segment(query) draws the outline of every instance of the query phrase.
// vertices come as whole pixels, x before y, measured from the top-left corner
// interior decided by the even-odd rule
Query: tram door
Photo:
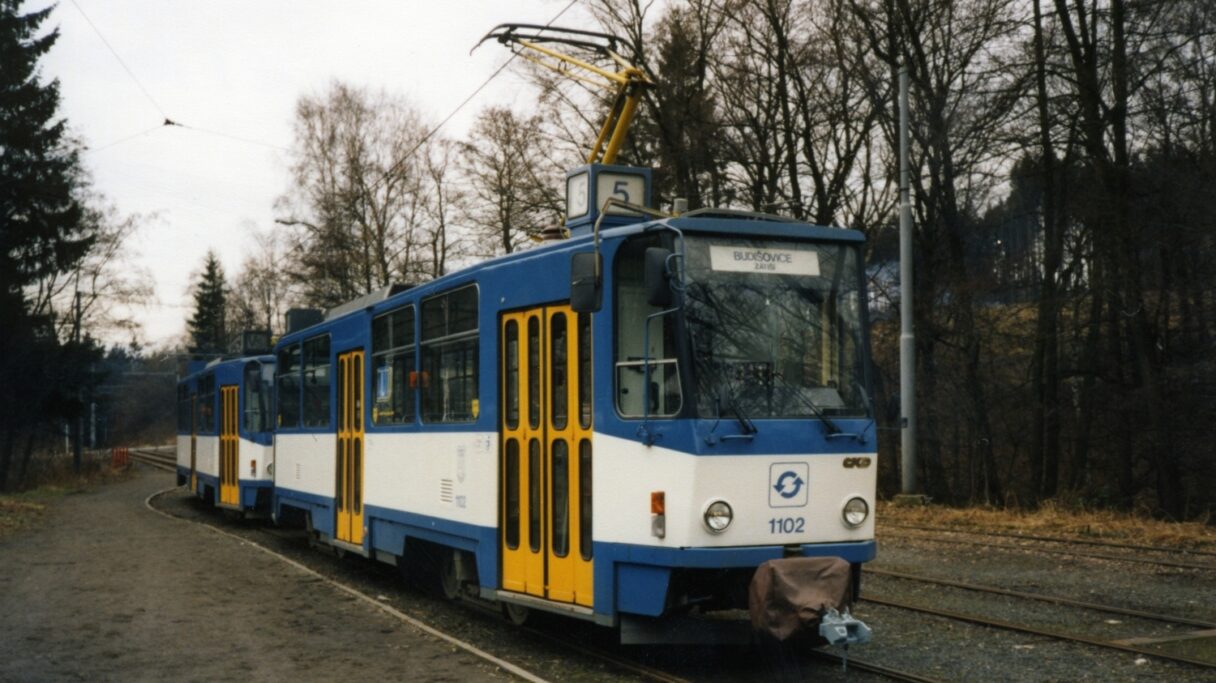
[[[338,398],[338,418],[339,422],[336,467],[336,496],[337,504],[335,536],[337,540],[361,546],[363,542],[363,461],[364,439],[363,407],[364,383],[364,351],[358,350],[339,355],[337,384]]]
[[[192,494],[197,493],[197,469],[196,465],[197,455],[197,439],[198,397],[196,393],[191,393],[190,399],[191,403],[190,416],[190,490]]]
[[[592,408],[590,314],[575,314],[568,306],[561,305],[512,313],[502,316],[500,336],[502,382],[500,536],[502,589],[562,602],[593,606],[593,572],[591,514],[591,454]]]
[[[239,506],[239,489],[238,478],[239,456],[238,403],[238,385],[221,386],[221,421],[219,474],[220,482],[220,504]]]

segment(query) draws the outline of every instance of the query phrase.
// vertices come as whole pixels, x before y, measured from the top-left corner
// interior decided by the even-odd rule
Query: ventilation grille
[[[452,479],[440,479],[440,498],[442,502],[449,503],[453,502],[454,497],[453,496],[454,484]]]

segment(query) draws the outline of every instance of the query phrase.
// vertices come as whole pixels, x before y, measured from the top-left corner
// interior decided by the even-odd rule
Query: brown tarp
[[[851,592],[849,562],[837,557],[798,557],[770,560],[760,565],[753,576],[749,589],[749,608],[753,629],[768,633],[782,642],[806,628],[815,634],[821,615],[830,607],[842,611],[849,603]]]

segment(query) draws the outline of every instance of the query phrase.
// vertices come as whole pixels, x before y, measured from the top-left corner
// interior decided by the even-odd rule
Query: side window
[[[373,420],[377,425],[412,423],[416,420],[415,393],[418,375],[415,369],[415,310],[412,305],[375,317],[372,323],[373,380],[375,388],[373,410]]]
[[[327,427],[330,423],[330,386],[331,382],[330,351],[330,339],[328,335],[306,340],[303,344],[303,363],[302,370],[303,392],[303,426],[308,427]]]
[[[190,434],[191,430],[191,407],[189,387],[187,383],[180,383],[177,388],[178,411],[177,420],[177,430],[179,434]]]
[[[214,433],[216,428],[215,409],[215,380],[214,375],[209,375],[199,380],[199,423],[198,427],[200,433]]]
[[[479,414],[478,389],[478,292],[476,286],[470,285],[423,301],[421,305],[421,337],[420,341],[422,364],[420,383],[422,391],[422,417],[425,422],[473,422]]]
[[[648,413],[651,417],[676,415],[682,407],[682,393],[677,359],[673,315],[648,318],[662,309],[648,305],[644,279],[644,255],[646,248],[660,245],[654,237],[643,237],[631,240],[622,246],[616,257],[615,269],[616,291],[615,370],[617,411],[624,417],[640,417]],[[647,358],[650,372],[649,411],[644,410]],[[648,324],[648,340],[645,333]]]
[[[299,344],[294,344],[279,351],[276,367],[277,398],[276,402],[278,410],[278,428],[294,428],[300,426],[300,388],[301,348]]]
[[[246,364],[244,371],[243,386],[244,396],[243,429],[250,433],[258,433],[268,431],[269,427],[267,396],[264,390],[262,379],[262,365],[257,362],[251,362]]]

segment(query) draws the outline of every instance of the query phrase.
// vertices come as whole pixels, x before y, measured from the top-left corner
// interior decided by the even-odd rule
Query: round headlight
[[[867,502],[861,497],[854,497],[847,501],[843,508],[842,515],[843,520],[846,525],[851,527],[855,527],[859,526],[865,522],[869,513],[869,507]]]
[[[715,533],[720,533],[726,529],[730,524],[733,518],[733,512],[729,504],[724,501],[719,500],[710,504],[706,509],[704,516],[705,523],[709,530]]]

